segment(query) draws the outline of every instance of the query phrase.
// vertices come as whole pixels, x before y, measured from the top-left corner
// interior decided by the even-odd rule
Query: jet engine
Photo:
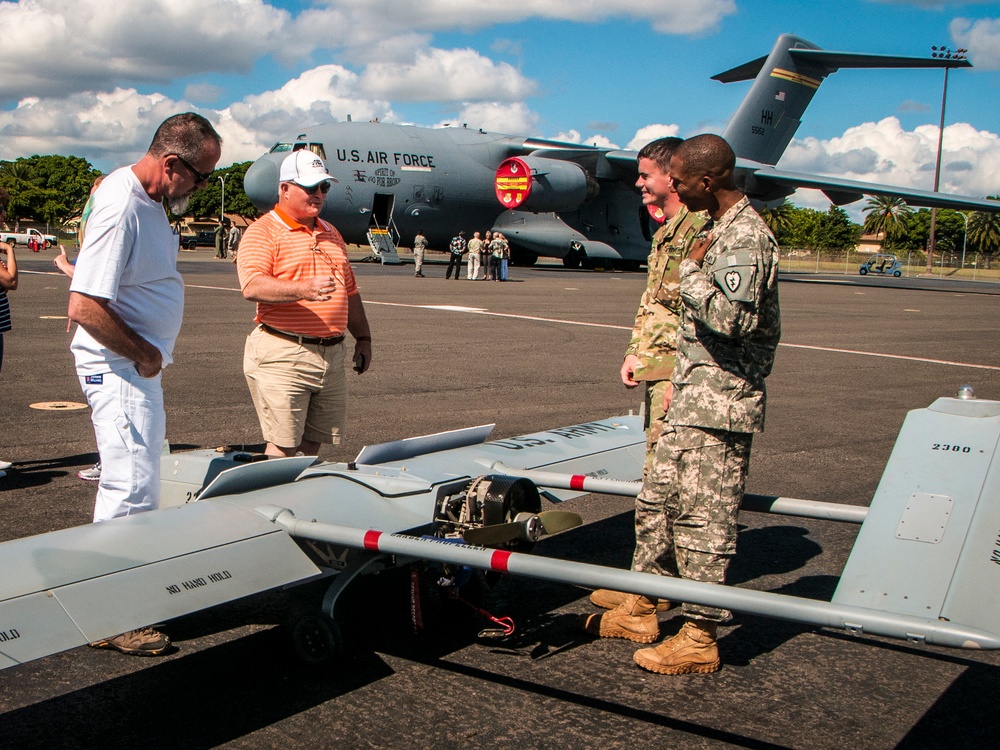
[[[532,156],[507,158],[498,168],[495,175],[495,187],[497,199],[505,208],[525,210],[538,213],[568,211],[576,208],[595,197],[600,190],[596,180],[575,162]]]

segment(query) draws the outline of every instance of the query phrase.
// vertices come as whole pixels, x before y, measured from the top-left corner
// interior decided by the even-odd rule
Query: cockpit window
[[[325,149],[322,143],[317,143],[297,142],[295,143],[278,143],[273,146],[269,153],[277,153],[297,151],[307,149],[314,153],[326,161]]]

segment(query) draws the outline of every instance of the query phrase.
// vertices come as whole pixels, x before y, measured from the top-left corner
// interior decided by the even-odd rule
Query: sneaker
[[[89,644],[92,648],[107,648],[116,650],[124,654],[142,656],[158,656],[163,654],[169,647],[171,643],[169,637],[152,628],[147,627],[142,629],[129,631],[120,635],[107,639],[96,641]]]
[[[87,469],[82,470],[77,473],[78,478],[88,481],[99,481],[101,477],[102,468],[100,460],[93,466]]]
[[[0,460],[0,471],[5,471],[9,469],[13,466],[12,462],[4,461]]]

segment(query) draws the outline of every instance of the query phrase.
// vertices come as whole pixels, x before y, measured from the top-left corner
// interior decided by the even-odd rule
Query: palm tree
[[[1000,214],[993,212],[972,212],[969,217],[967,241],[972,243],[986,258],[986,267],[989,268],[990,259],[1000,248]],[[990,199],[995,199],[992,195]]]
[[[760,215],[774,235],[780,240],[783,235],[791,229],[792,223],[792,205],[784,198],[779,205],[773,206],[767,206],[759,210]]]
[[[867,199],[866,206],[863,210],[866,215],[863,228],[866,233],[876,235],[882,234],[888,246],[891,241],[904,234],[913,211],[902,199],[884,195],[878,195]]]

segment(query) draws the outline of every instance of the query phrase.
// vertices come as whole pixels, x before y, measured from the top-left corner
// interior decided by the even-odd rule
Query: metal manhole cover
[[[89,407],[86,403],[59,401],[41,402],[30,404],[30,408],[42,410],[63,410],[68,411],[85,409]]]

